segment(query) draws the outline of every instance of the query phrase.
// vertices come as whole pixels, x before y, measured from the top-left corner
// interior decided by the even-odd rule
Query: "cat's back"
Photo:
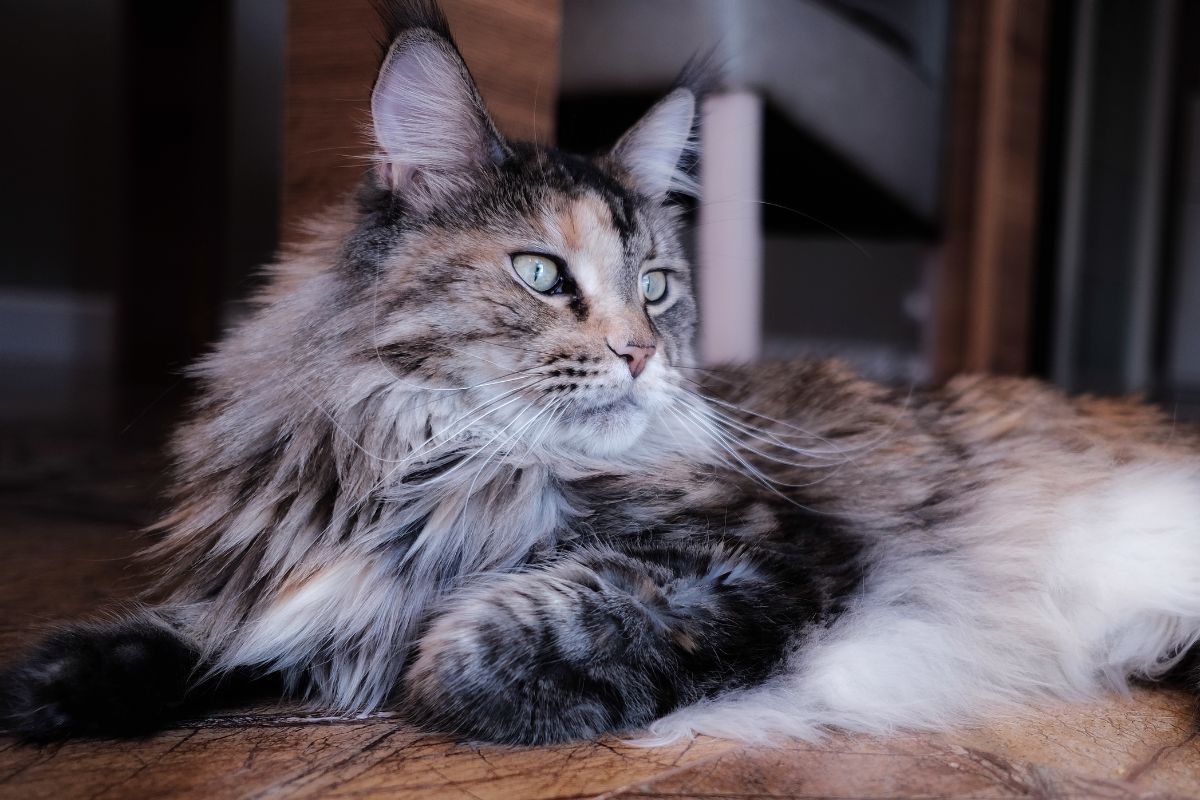
[[[1200,437],[1194,427],[1139,399],[1072,396],[1035,379],[967,375],[930,389],[887,386],[862,378],[843,363],[813,360],[764,364],[710,371],[700,391],[710,396],[714,415],[721,417],[726,444],[741,448],[740,458],[726,457],[732,470],[745,474],[751,466],[793,499],[879,530],[933,528],[1012,491],[1028,492],[1048,498],[1105,484],[1118,469],[1194,468],[1200,461]]]
[[[930,388],[885,385],[863,378],[845,364],[832,360],[798,360],[713,370],[706,375],[703,389],[723,411],[760,427],[797,434],[802,430],[832,442],[875,436],[878,450],[931,445],[965,456],[982,449],[1018,458],[1027,451],[1052,450],[1074,454],[1093,453],[1119,463],[1142,459],[1200,456],[1200,428],[1137,396],[1105,397],[1071,394],[1037,379],[968,374],[956,377],[942,387]]]
[[[1053,448],[1063,453],[1095,453],[1118,464],[1145,459],[1200,456],[1200,436],[1194,423],[1177,419],[1174,414],[1137,396],[1105,397],[1069,394],[1035,379],[969,375],[955,378],[935,394],[940,423],[957,438],[965,442],[1011,448],[1015,453],[1027,449]]]

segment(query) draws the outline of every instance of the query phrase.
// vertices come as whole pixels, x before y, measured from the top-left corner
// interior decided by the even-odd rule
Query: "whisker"
[[[817,439],[830,446],[830,450],[814,449],[804,449],[815,456],[843,456],[845,461],[855,462],[857,457],[876,450],[884,444],[905,416],[901,414],[895,414],[890,425],[874,438],[851,445],[840,445],[819,435],[805,432],[806,437]],[[732,403],[725,403],[716,398],[700,395],[696,392],[689,392],[708,402],[723,403],[729,407],[740,410],[744,413],[759,416],[778,425],[784,425],[802,431],[802,429],[753,410],[744,408]],[[912,394],[914,387],[910,386],[904,408],[912,401]],[[720,409],[708,409],[716,412]],[[789,435],[782,433],[778,435]]]
[[[839,448],[834,442],[820,435],[804,429],[796,425],[728,401],[698,392],[679,387],[684,391],[688,392],[709,403],[713,403],[722,407],[766,420],[772,423],[794,431],[800,436],[816,440],[832,446],[835,452],[843,452],[843,448]]]
[[[707,409],[698,411],[718,429],[722,430],[742,448],[763,458],[783,465],[801,468],[827,468],[839,466],[849,460],[844,458],[835,462],[822,462],[814,460],[799,462],[777,456],[763,451],[740,439],[735,435],[739,432],[737,428],[731,427],[730,423],[714,415]],[[781,443],[777,443],[751,432],[748,435],[802,456],[813,455],[806,451],[790,447]],[[815,458],[819,458],[821,454],[816,454]]]
[[[473,460],[477,455],[494,442],[516,423],[520,421],[520,413],[519,415],[504,426],[472,453],[456,464],[444,473],[438,476],[439,482],[444,482],[447,477],[458,472]],[[520,399],[521,398],[515,397],[505,403],[503,408]],[[500,409],[493,409],[489,414]]]
[[[530,420],[514,431],[496,446],[480,466],[467,492],[466,497],[463,502],[463,508],[464,512],[477,483],[490,461],[496,457],[506,445],[519,437],[541,417],[555,408],[556,403],[552,403],[537,411]],[[498,472],[502,464],[502,460],[497,460],[496,465],[485,482],[490,481]]]
[[[413,458],[421,454],[425,445],[439,438],[443,439],[448,443],[487,416],[509,405],[518,398],[513,395],[518,395],[523,391],[550,380],[549,375],[507,391],[496,397],[478,406],[473,410],[460,415],[446,425],[447,428],[481,408],[485,407],[490,403],[509,398],[513,398],[503,405],[477,416],[450,434],[434,434],[419,445],[417,449],[410,453],[408,458]]]
[[[799,455],[811,457],[826,457],[830,455],[829,451],[810,448],[802,448],[788,443],[779,437],[800,438],[794,434],[779,433],[761,428],[750,424],[709,405],[707,396],[676,386],[688,396],[701,400],[698,407],[703,409],[705,414],[717,422],[777,447],[793,452]],[[817,438],[810,436],[804,438]]]
[[[871,440],[848,446],[841,446],[825,437],[810,432],[793,424],[727,401],[679,386],[674,386],[678,390],[699,400],[708,414],[715,415],[727,425],[735,426],[747,434],[760,438],[756,433],[766,437],[775,446],[806,457],[823,458],[838,456],[842,457],[842,463],[854,463],[857,456],[872,452],[884,445],[904,417],[901,413],[895,414],[887,428]],[[769,431],[734,417],[717,408],[706,405],[710,403],[765,420],[795,430],[799,434],[788,434],[784,432]],[[829,445],[831,449],[813,448],[798,448],[778,439],[779,436],[791,438],[812,438]],[[911,403],[916,385],[910,384],[903,408],[907,408]],[[699,387],[697,382],[684,378]],[[770,459],[768,454],[758,453]]]
[[[382,463],[397,463],[392,459],[388,459],[373,453],[365,449],[352,434],[344,428],[334,415],[326,409],[322,403],[296,381],[284,373],[279,373],[295,389],[306,397],[328,420],[333,426],[335,430],[348,440],[353,446],[369,458]]]
[[[427,450],[426,446],[441,437],[446,445],[485,418],[520,400],[519,393],[551,378],[546,377],[508,391],[497,397],[486,401],[470,411],[465,412],[446,426],[449,427],[459,420],[469,416],[489,405],[505,400],[499,405],[477,414],[451,434],[436,433],[403,458],[395,462],[394,466],[378,479],[365,495],[357,501],[357,505],[365,503],[372,494],[384,487],[400,468],[415,460],[417,456],[437,451],[436,446]],[[455,472],[462,462],[460,462],[438,478]]]
[[[777,203],[763,200],[743,199],[729,199],[714,201],[702,201],[697,205],[710,207],[720,205],[726,205],[732,203],[751,203],[779,209],[802,217],[818,224],[837,235],[855,248],[866,258],[870,259],[871,255],[861,244],[839,229],[817,217],[794,208]]]
[[[806,469],[827,469],[832,470],[823,477],[803,483],[794,483],[781,480],[765,474],[748,464],[755,472],[773,485],[793,489],[807,488],[821,483],[836,475],[848,461],[844,461],[834,464],[811,465],[775,459],[728,436],[722,434],[717,428],[711,428],[711,434],[732,447],[737,446],[779,463]]]
[[[798,502],[780,491],[773,480],[764,475],[741,457],[737,452],[729,447],[718,438],[713,436],[709,430],[697,420],[692,420],[689,426],[707,435],[717,445],[736,460],[742,466],[740,470],[728,461],[722,460],[725,466],[735,473],[741,474],[777,496],[786,502],[799,508],[817,513],[821,513]],[[678,410],[668,407],[670,412],[677,415],[682,422],[688,425],[688,418],[680,414]]]

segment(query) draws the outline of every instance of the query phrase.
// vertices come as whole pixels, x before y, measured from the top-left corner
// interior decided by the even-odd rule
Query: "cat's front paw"
[[[0,728],[30,741],[47,741],[77,736],[136,736],[154,731],[183,699],[185,681],[195,665],[195,654],[162,626],[136,618],[109,625],[77,625],[54,632],[26,655],[24,659],[0,673]]]
[[[507,577],[461,602],[437,619],[422,643],[419,657],[406,678],[407,710],[425,726],[473,740],[515,744],[541,744],[586,738],[643,725],[667,710],[660,698],[671,695],[669,677],[656,659],[661,650],[661,636],[643,599],[577,564],[569,570]]]

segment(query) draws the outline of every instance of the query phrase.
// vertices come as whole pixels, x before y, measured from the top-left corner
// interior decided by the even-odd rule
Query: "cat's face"
[[[681,378],[679,367],[690,363],[696,311],[690,269],[680,245],[678,211],[667,202],[669,192],[688,188],[679,164],[689,153],[696,99],[688,89],[678,89],[653,109],[607,154],[591,160],[503,140],[493,127],[455,50],[442,32],[419,28],[402,32],[388,52],[371,102],[381,158],[363,202],[367,212],[347,251],[367,275],[371,349],[402,381],[468,394],[484,429],[495,430],[498,440],[553,442],[597,456],[627,451],[651,425],[659,424]]]

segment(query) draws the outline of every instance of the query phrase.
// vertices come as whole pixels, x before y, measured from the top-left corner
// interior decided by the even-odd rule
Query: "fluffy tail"
[[[144,609],[113,621],[74,624],[56,631],[33,648],[19,662],[0,673],[0,727],[27,740],[43,741],[82,736],[135,736],[147,734],[184,715],[213,702],[214,688],[200,684],[196,678],[202,672],[198,647],[161,611]]]

